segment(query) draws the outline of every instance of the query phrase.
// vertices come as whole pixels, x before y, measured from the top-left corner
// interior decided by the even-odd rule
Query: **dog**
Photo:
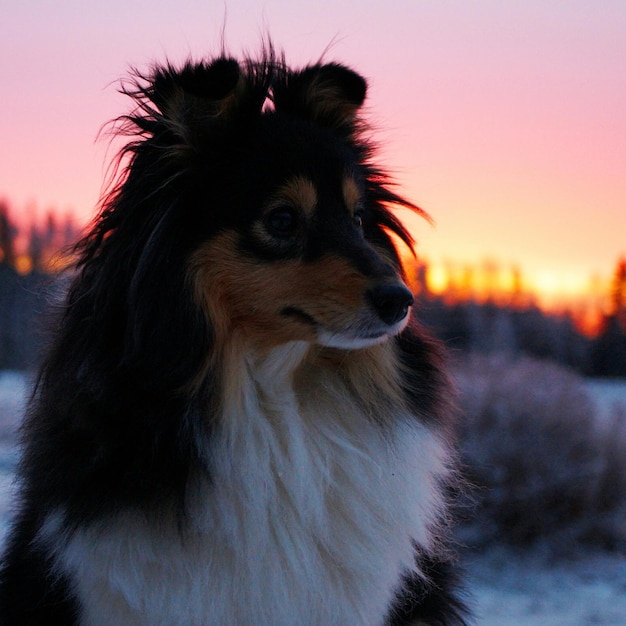
[[[23,425],[18,506],[3,558],[0,579],[0,620],[3,625],[227,626],[463,625],[469,620],[448,530],[449,495],[456,485],[450,395],[440,347],[416,322],[398,247],[414,245],[410,234],[390,209],[394,204],[422,211],[395,193],[385,172],[374,163],[374,150],[361,114],[367,87],[365,79],[342,64],[320,62],[295,71],[270,45],[258,57],[238,61],[225,53],[207,61],[158,66],[121,84],[136,107],[115,126],[128,140],[119,157],[116,180],[102,201],[97,218],[78,245],[73,278]]]

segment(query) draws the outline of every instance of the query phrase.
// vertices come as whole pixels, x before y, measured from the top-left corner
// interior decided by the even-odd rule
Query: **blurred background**
[[[435,226],[401,212],[417,241],[417,259],[406,258],[422,321],[448,345],[452,371],[459,390],[460,453],[473,489],[458,497],[461,522],[458,528],[479,613],[484,624],[620,624],[626,611],[626,91],[626,2],[481,0],[321,1],[299,5],[289,0],[177,0],[114,0],[92,5],[77,0],[0,2],[0,381],[0,520],[5,524],[16,457],[15,431],[42,347],[41,322],[68,258],[66,250],[93,218],[113,158],[122,144],[100,129],[132,106],[117,90],[132,66],[145,71],[156,62],[206,58],[225,49],[234,55],[255,54],[268,34],[294,67],[323,59],[347,64],[369,79],[366,118],[376,133],[379,160],[398,184],[398,190],[433,216]]]

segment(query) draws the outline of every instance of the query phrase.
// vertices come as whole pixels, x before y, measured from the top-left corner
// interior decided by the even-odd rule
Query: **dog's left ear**
[[[367,85],[364,78],[347,67],[337,64],[327,64],[310,66],[301,71],[288,73],[283,81],[273,87],[273,98],[276,111],[287,112],[306,118],[339,131],[351,133],[357,120],[357,112],[365,100]]]

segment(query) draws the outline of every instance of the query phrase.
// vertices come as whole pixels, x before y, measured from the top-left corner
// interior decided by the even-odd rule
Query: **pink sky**
[[[116,92],[116,81],[132,65],[144,68],[152,61],[209,55],[218,50],[226,5],[226,40],[231,53],[258,49],[262,33],[268,32],[295,66],[314,60],[333,42],[325,58],[345,62],[364,74],[370,82],[368,115],[379,131],[383,159],[408,196],[432,214],[437,228],[415,223],[421,254],[433,262],[481,263],[486,258],[520,266],[532,285],[565,292],[586,287],[593,275],[610,276],[619,255],[626,255],[626,1],[589,1],[414,0],[295,3],[291,0],[217,2],[210,0],[112,0],[95,4],[80,0],[34,1],[5,3],[0,10],[0,140],[0,197],[7,198],[16,212],[53,207],[89,218],[96,203],[111,154],[106,141],[94,141],[102,124],[128,110],[128,102]]]

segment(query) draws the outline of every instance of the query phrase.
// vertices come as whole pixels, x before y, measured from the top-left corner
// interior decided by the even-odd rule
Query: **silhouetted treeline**
[[[43,340],[44,314],[50,310],[49,296],[58,268],[63,264],[61,250],[73,243],[78,238],[78,230],[70,218],[60,222],[51,211],[43,221],[19,225],[11,217],[8,204],[0,199],[0,369],[31,369],[36,366],[40,356]]]
[[[604,317],[598,336],[591,338],[580,332],[571,316],[565,315],[558,316],[546,314],[536,306],[504,306],[489,302],[480,303],[471,301],[448,303],[445,298],[431,295],[423,283],[418,310],[421,319],[450,349],[468,353],[499,353],[522,354],[559,363],[587,376],[626,377],[626,259],[619,259],[612,284],[610,312]]]
[[[32,369],[38,362],[42,344],[42,313],[47,309],[46,289],[50,282],[50,276],[36,272],[22,275],[6,263],[0,261],[0,369]]]
[[[606,316],[599,336],[593,345],[590,360],[590,369],[597,376],[617,376],[626,377],[626,258],[622,258],[618,262],[613,279],[611,291],[611,312]]]
[[[449,304],[442,298],[423,299],[419,315],[424,323],[451,349],[465,352],[525,354],[536,358],[551,360],[583,372],[588,372],[591,347],[594,342],[579,332],[571,318],[547,315],[535,307],[519,309],[487,303],[468,302]]]

